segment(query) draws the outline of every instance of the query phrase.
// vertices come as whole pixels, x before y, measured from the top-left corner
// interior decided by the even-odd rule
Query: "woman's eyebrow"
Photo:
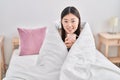
[[[73,18],[70,20],[75,20],[77,18]]]
[[[76,20],[76,18],[71,18],[71,20]],[[68,19],[64,18],[63,20],[70,20]]]
[[[65,19],[63,20],[67,20],[69,19]]]

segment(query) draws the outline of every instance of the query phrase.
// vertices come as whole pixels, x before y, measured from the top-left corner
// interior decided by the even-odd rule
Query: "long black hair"
[[[62,31],[61,32],[62,40],[65,41],[66,34],[64,28],[63,27],[62,20],[65,15],[66,17],[66,15],[71,13],[72,14],[76,16],[79,20],[78,28],[77,29],[74,33],[78,36],[79,36],[80,32],[81,24],[81,20],[79,12],[76,8],[72,6],[69,6],[67,7],[62,11],[61,16],[61,25]]]

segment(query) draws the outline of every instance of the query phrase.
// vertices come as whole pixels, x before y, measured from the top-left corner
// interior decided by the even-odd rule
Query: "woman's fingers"
[[[69,34],[65,39],[65,44],[67,47],[68,48],[69,48],[73,45],[76,40],[76,35],[74,34]]]
[[[65,41],[65,46],[66,44],[67,48],[70,48],[73,44],[73,43],[69,41]]]

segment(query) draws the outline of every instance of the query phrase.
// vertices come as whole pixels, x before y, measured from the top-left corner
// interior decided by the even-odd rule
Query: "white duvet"
[[[70,52],[69,52],[67,57],[62,67],[60,75],[60,80],[120,80],[120,69],[113,64],[106,58],[100,53],[96,50],[94,40],[92,33],[88,24],[86,24],[79,37],[70,50]]]
[[[112,63],[105,57],[99,52],[96,50],[93,36],[91,32],[90,28],[88,24],[86,24],[79,37],[75,43],[72,47],[69,52],[68,52],[66,47],[61,38],[56,28],[52,27],[49,28],[46,35],[45,40],[41,49],[39,55],[21,56],[16,55],[14,54],[11,59],[9,68],[8,69],[5,77],[4,80],[120,80],[120,69],[117,67]],[[18,53],[19,53],[18,49],[17,52]]]

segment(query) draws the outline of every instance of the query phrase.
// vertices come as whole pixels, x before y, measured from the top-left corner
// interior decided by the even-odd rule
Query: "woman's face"
[[[63,27],[65,31],[67,34],[71,34],[75,32],[77,30],[79,22],[79,19],[74,15],[70,13],[71,14],[67,14],[67,15],[63,17],[62,22]]]

